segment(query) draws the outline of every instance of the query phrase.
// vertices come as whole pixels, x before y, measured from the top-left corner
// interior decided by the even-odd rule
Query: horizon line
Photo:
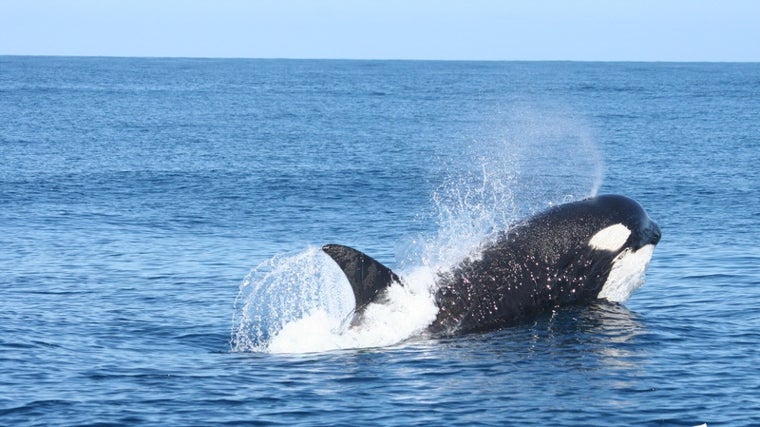
[[[142,55],[138,56],[120,55],[80,54],[76,55],[60,54],[10,54],[0,53],[0,57],[47,58],[132,59],[175,59],[198,60],[271,60],[294,61],[363,61],[370,62],[375,61],[402,62],[406,61],[411,62],[546,62],[569,63],[629,63],[698,64],[760,64],[760,60],[690,60],[668,59],[543,59],[500,59],[486,58],[482,59],[436,58],[388,58],[330,57],[257,57],[235,56],[187,56],[179,55],[175,56],[151,55]]]

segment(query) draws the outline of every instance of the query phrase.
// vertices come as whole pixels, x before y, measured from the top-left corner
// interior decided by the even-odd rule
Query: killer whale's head
[[[568,240],[568,244],[579,242],[586,245],[592,250],[617,254],[627,250],[633,252],[649,245],[655,246],[660,241],[661,231],[659,227],[636,201],[621,195],[601,195],[576,202],[560,205],[534,217],[531,221],[539,223],[538,228],[550,229],[565,236]]]
[[[575,202],[557,206],[531,218],[524,224],[515,228],[508,233],[507,240],[514,239],[513,244],[525,246],[526,250],[548,261],[553,265],[584,266],[599,286],[598,298],[616,302],[623,302],[642,284],[647,265],[661,236],[660,228],[637,202],[624,196],[616,195],[602,195]]]
[[[589,241],[589,245],[594,249],[600,251],[609,251],[615,255],[611,264],[610,271],[597,297],[613,302],[622,302],[628,299],[633,292],[644,283],[644,275],[655,248],[661,237],[661,230],[657,224],[651,220],[642,207],[634,201],[625,197],[608,195],[597,198],[599,203],[610,210],[610,221],[621,220],[595,233]]]
[[[626,197],[617,195],[605,195],[584,200],[579,203],[592,205],[596,210],[598,219],[606,227],[594,232],[587,244],[594,249],[615,252],[626,250],[635,252],[642,248],[650,245],[655,246],[661,238],[661,231],[658,225],[652,221],[642,207],[635,201]]]

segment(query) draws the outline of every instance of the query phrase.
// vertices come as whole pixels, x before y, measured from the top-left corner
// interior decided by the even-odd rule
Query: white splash
[[[354,300],[348,281],[333,260],[316,247],[301,253],[272,259],[253,270],[242,284],[236,304],[231,343],[232,352],[304,353],[346,349],[376,347],[392,345],[422,333],[436,317],[437,310],[432,297],[430,275],[412,273],[404,285],[393,285],[388,288],[382,301],[370,304],[364,311],[360,325],[350,326]]]
[[[448,151],[441,156],[442,182],[432,193],[432,212],[427,216],[421,216],[421,220],[435,222],[437,226],[436,233],[409,237],[398,246],[396,255],[399,265],[405,268],[423,265],[435,270],[448,268],[466,257],[476,255],[478,249],[499,231],[506,229],[520,219],[543,210],[549,206],[569,202],[596,195],[602,183],[604,167],[601,151],[585,121],[579,115],[553,101],[542,105],[517,105],[505,112],[496,112],[490,117],[483,117],[483,130],[481,135],[465,144],[444,148]]]
[[[521,215],[534,213],[545,208],[547,204],[557,204],[597,195],[603,181],[604,173],[603,155],[590,126],[583,117],[571,108],[554,99],[536,99],[531,102],[517,103],[508,110],[493,117],[491,135],[480,144],[497,147],[483,150],[489,155],[493,152],[506,151],[509,155],[511,164],[504,165],[516,177],[512,190],[518,202]]]
[[[356,326],[347,326],[347,321],[329,315],[322,310],[318,310],[303,318],[290,323],[272,337],[267,350],[274,353],[304,353],[346,349],[383,347],[395,344],[422,333],[435,318],[438,310],[433,301],[429,292],[416,293],[408,286],[393,285],[386,290],[385,301],[368,305],[363,313],[361,323]]]
[[[231,343],[231,351],[265,351],[272,338],[289,324],[321,311],[330,319],[344,319],[353,308],[354,302],[350,287],[341,285],[346,279],[339,267],[325,254],[318,248],[313,247],[296,254],[276,256],[253,269],[241,284],[235,303],[235,309],[232,320]]]

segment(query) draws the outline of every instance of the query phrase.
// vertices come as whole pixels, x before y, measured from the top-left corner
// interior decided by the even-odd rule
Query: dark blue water
[[[132,59],[0,57],[0,425],[331,425],[760,425],[760,100],[760,64],[434,62]],[[279,348],[269,348],[274,321],[298,313],[299,302],[345,309],[346,301],[313,248],[332,241],[356,247],[406,272],[425,260],[454,258],[481,235],[542,207],[596,193],[622,193],[638,200],[664,230],[643,286],[625,305],[567,309],[503,331],[440,340],[408,333],[395,336],[403,322],[376,329],[356,348],[297,331]],[[268,319],[249,316],[260,306],[269,307]]]

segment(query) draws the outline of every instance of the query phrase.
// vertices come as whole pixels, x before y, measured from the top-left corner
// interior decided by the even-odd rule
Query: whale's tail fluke
[[[329,255],[339,266],[349,281],[355,297],[356,305],[355,313],[360,313],[367,305],[375,300],[379,294],[393,283],[401,283],[400,278],[388,268],[369,256],[353,248],[336,244],[329,244],[322,247],[323,251]]]

